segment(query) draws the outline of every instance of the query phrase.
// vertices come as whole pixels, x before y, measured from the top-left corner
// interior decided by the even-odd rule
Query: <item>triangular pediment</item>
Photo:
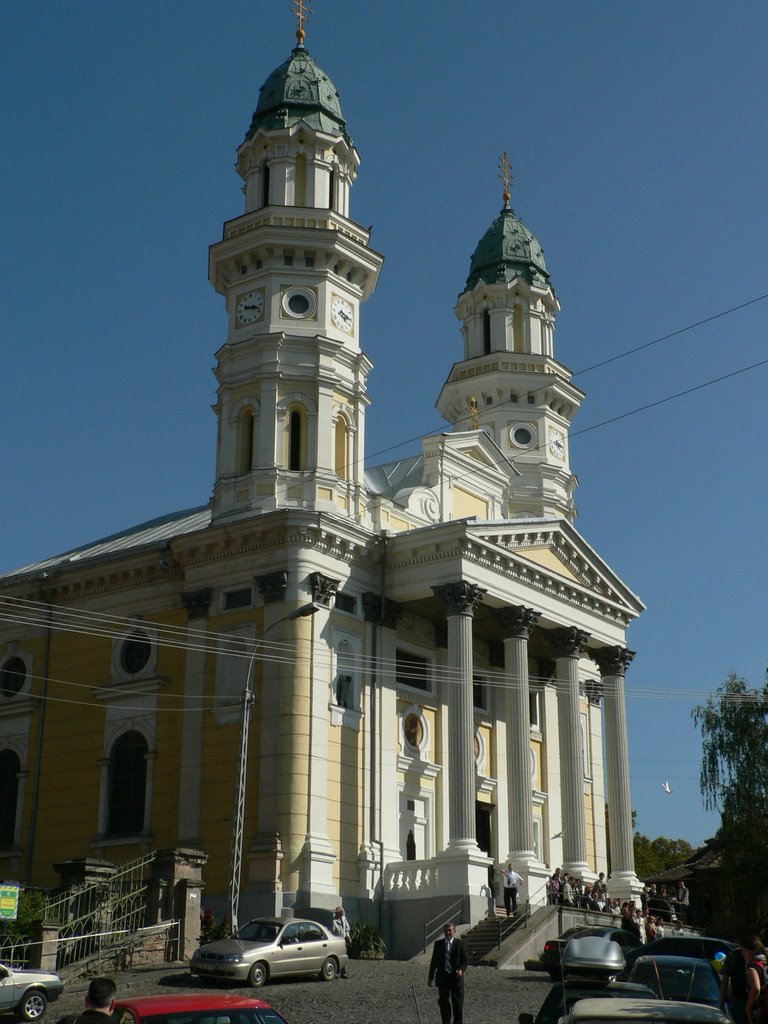
[[[470,527],[472,534],[515,555],[519,559],[548,573],[553,573],[584,588],[596,597],[623,606],[635,616],[645,607],[640,600],[567,520],[523,519],[490,523],[476,523]]]
[[[502,452],[491,437],[483,429],[435,435],[424,439],[423,446],[426,459],[437,456],[441,459],[444,467],[446,461],[460,464],[475,463],[479,472],[490,473],[501,482],[520,475],[508,457]]]

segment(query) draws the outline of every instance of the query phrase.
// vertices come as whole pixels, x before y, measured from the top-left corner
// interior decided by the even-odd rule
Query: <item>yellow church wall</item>
[[[359,782],[362,764],[362,735],[357,731],[340,727],[330,727],[329,732],[329,754],[327,784],[327,818],[328,836],[336,855],[334,876],[340,891],[348,891],[357,884],[357,856],[362,838],[362,816],[363,812]]]
[[[453,518],[458,519],[472,516],[476,516],[482,519],[488,519],[488,502],[476,495],[472,494],[460,487],[454,485],[453,490]]]
[[[590,786],[590,791],[584,798],[585,821],[586,841],[586,858],[588,863],[597,871],[596,856],[596,850],[594,836],[594,830],[595,820],[593,795]]]
[[[534,755],[535,768],[533,778],[533,787],[540,792],[544,791],[542,767],[544,749],[542,740],[530,740],[530,748]]]
[[[515,550],[516,556],[556,572],[560,575],[577,582],[580,582],[578,577],[573,573],[551,549],[547,548],[525,548]]]

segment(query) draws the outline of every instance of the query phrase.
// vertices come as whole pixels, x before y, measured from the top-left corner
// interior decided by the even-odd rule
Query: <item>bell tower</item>
[[[510,172],[505,152],[499,164],[504,185],[502,209],[476,247],[464,291],[459,295],[455,312],[462,325],[464,359],[454,365],[435,405],[443,417],[461,432],[475,427],[485,430],[521,473],[515,484],[507,514],[511,517],[524,515],[576,517],[573,495],[577,482],[569,467],[568,430],[585,394],[571,383],[571,372],[554,358],[553,338],[555,318],[560,307],[547,270],[541,245],[510,208]]]
[[[244,214],[224,224],[223,239],[210,248],[209,280],[226,301],[228,336],[217,354],[217,458],[213,505],[213,522],[236,519],[283,507],[335,511],[358,519],[363,509],[363,459],[367,377],[372,365],[360,348],[360,306],[374,291],[383,258],[369,246],[370,232],[349,219],[349,198],[360,161],[343,117],[336,88],[304,47],[303,8],[299,3],[297,47],[265,81],[247,133],[237,152],[236,170],[243,180]]]

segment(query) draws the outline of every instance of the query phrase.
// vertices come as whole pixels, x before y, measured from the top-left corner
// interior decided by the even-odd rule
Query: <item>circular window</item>
[[[26,680],[27,671],[25,662],[20,658],[15,656],[8,659],[0,669],[0,693],[6,697],[12,697],[19,693],[22,689]]]
[[[521,424],[511,428],[509,434],[511,443],[517,447],[525,449],[530,448],[536,443],[536,434],[535,429],[532,425],[526,424]]]
[[[289,289],[284,293],[282,303],[283,309],[286,314],[293,318],[305,318],[313,316],[315,312],[317,304],[315,293],[310,289],[294,287]]]
[[[149,662],[151,651],[151,644],[144,633],[134,632],[123,643],[120,654],[120,665],[127,674],[134,675],[143,670]]]
[[[404,720],[403,729],[406,742],[412,747],[416,748],[420,747],[424,737],[424,727],[420,716],[415,713],[409,713]]]

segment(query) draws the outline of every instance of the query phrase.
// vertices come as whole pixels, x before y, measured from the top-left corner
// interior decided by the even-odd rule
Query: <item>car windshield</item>
[[[639,961],[632,973],[632,980],[645,982],[655,988],[661,998],[685,1001],[702,1001],[718,1003],[719,987],[709,965],[700,965],[693,963],[690,967],[660,964],[654,961],[645,962]]]
[[[248,941],[263,942],[273,942],[276,938],[279,930],[279,926],[276,922],[262,921],[251,921],[238,930],[237,934],[237,938]],[[219,1024],[215,1019],[212,1024]]]
[[[143,1016],[140,1024],[285,1024],[284,1019],[274,1010],[270,1008],[239,1009],[191,1011]]]

